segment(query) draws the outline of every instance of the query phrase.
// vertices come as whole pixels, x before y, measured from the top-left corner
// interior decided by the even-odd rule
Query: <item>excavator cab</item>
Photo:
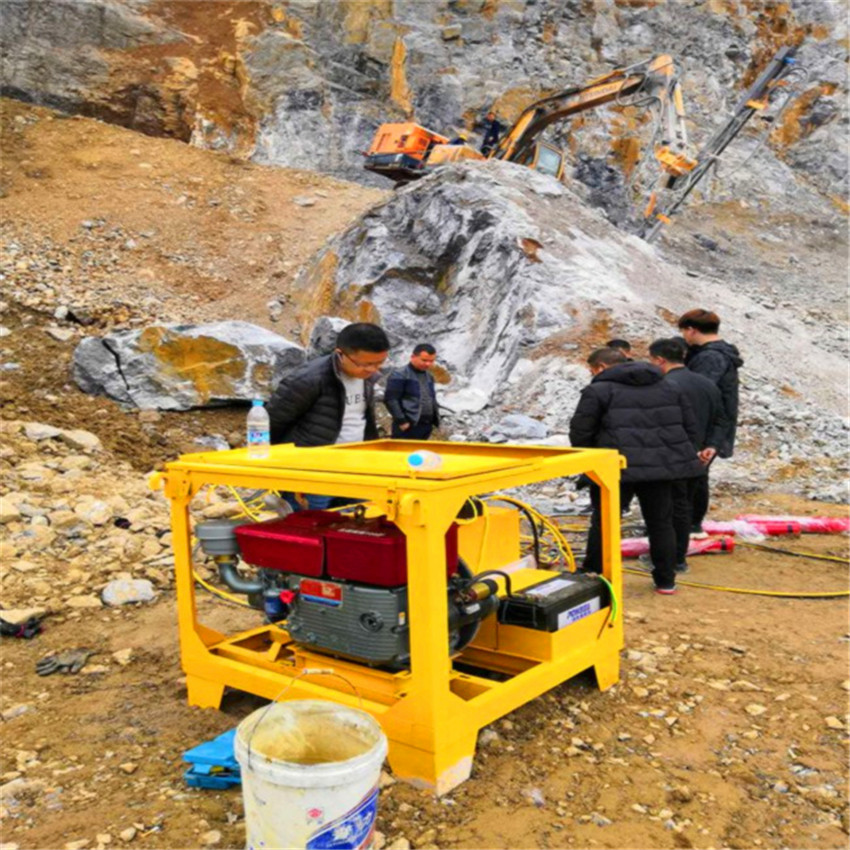
[[[534,147],[533,157],[530,164],[530,167],[540,172],[555,177],[559,182],[562,178],[565,166],[565,159],[564,152],[558,148],[545,142],[537,142]]]

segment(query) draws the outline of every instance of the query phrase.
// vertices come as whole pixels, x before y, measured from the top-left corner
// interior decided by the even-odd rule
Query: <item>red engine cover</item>
[[[242,557],[246,563],[260,567],[316,577],[324,576],[325,548],[321,530],[339,522],[341,516],[337,512],[305,510],[293,513],[284,518],[237,526],[235,532]]]
[[[334,579],[345,579],[378,586],[393,587],[407,584],[406,538],[398,527],[384,517],[380,517],[358,522],[354,520],[334,526],[325,531],[327,576]],[[446,535],[446,574],[448,578],[457,571],[458,551],[457,524],[452,524]]]
[[[393,587],[407,584],[406,538],[396,525],[383,517],[366,520],[360,520],[325,511],[299,511],[280,519],[238,526],[235,531],[243,560],[251,565],[309,576],[349,580],[378,586]],[[457,571],[458,557],[457,525],[453,523],[446,535],[446,568],[448,578]]]

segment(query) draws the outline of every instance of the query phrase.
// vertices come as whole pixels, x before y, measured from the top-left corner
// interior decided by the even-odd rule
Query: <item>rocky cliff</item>
[[[524,105],[539,96],[660,53],[674,54],[683,78],[693,140],[698,148],[780,44],[802,42],[799,58],[805,72],[795,104],[785,112],[759,157],[726,183],[726,192],[771,195],[780,203],[796,172],[827,196],[840,199],[847,195],[847,161],[843,153],[847,134],[847,24],[842,4],[828,0],[697,0],[688,3],[645,0],[302,0],[218,2],[214,0],[54,0],[3,0],[2,91],[15,97],[113,121],[152,134],[168,134],[204,147],[228,150],[257,160],[365,180],[360,155],[382,120],[412,119],[439,130],[472,129],[484,111],[493,107],[504,120],[512,121]],[[577,119],[560,134],[575,152],[628,170],[646,127],[643,114],[615,108]],[[727,172],[752,150],[761,131],[755,131]]]

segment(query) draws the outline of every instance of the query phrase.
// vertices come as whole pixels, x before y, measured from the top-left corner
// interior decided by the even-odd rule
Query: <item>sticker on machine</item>
[[[563,578],[556,578],[538,585],[526,588],[522,592],[529,597],[542,598],[571,587],[577,582]]]
[[[306,843],[307,850],[359,850],[368,846],[371,842],[375,825],[377,805],[378,789],[376,788],[353,809],[332,821],[311,836]]]
[[[301,600],[332,606],[340,606],[342,603],[342,585],[330,582],[311,579],[302,579],[299,588]]]
[[[563,628],[600,610],[600,598],[596,597],[559,613],[558,617],[557,626],[558,630]]]

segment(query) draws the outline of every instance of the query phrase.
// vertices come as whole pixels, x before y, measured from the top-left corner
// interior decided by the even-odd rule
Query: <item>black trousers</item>
[[[676,539],[676,565],[685,564],[691,531],[697,526],[695,519],[695,504],[697,500],[697,495],[704,489],[707,495],[707,474],[692,478],[672,482],[673,504],[673,521]]]
[[[675,586],[676,546],[676,537],[673,524],[673,481],[652,481],[648,482],[621,482],[620,489],[621,502],[637,497],[649,539],[650,555],[653,566],[652,575],[657,587],[669,588]],[[601,522],[601,493],[598,485],[592,484],[590,490],[592,511],[588,535],[586,553],[583,565],[584,570],[602,573]]]
[[[434,427],[432,420],[428,419],[426,420],[421,420],[403,432],[396,421],[393,421],[391,435],[393,439],[428,440]]]
[[[708,511],[710,500],[709,475],[707,466],[705,475],[700,476],[693,480],[697,482],[692,494],[692,507],[691,530],[697,532],[702,531],[702,523]]]

